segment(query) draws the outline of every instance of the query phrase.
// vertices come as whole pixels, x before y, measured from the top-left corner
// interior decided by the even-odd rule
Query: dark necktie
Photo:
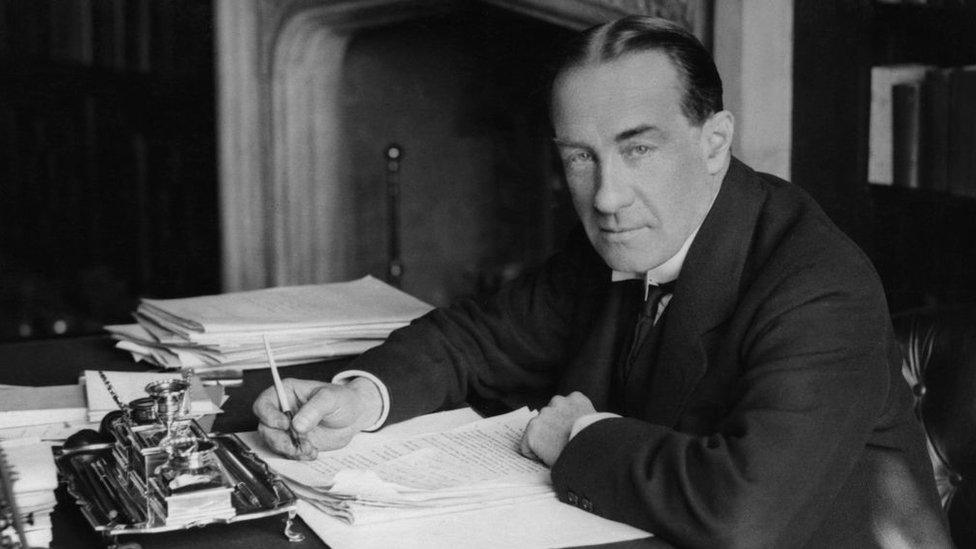
[[[632,341],[625,365],[625,376],[630,372],[641,348],[645,343],[655,326],[655,322],[661,301],[666,295],[670,295],[673,291],[676,281],[673,281],[659,285],[649,285],[647,295],[637,320]]]

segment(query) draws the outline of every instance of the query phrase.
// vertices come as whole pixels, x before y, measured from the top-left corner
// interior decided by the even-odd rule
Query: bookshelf
[[[193,0],[0,0],[0,133],[0,340],[97,333],[103,323],[126,321],[138,295],[169,297],[216,292],[219,288],[219,240],[217,227],[212,3]]]
[[[885,284],[893,310],[976,302],[976,244],[976,71],[964,71],[961,67],[976,64],[976,3],[965,0],[893,1],[876,0],[869,3],[869,65],[864,69],[874,76],[891,72],[893,66],[913,65],[921,68],[917,76],[894,86],[888,91],[892,110],[890,184],[875,184],[879,178],[869,172],[866,179],[874,220],[873,257]],[[870,166],[875,145],[874,125],[869,121],[869,134],[864,144]],[[871,97],[872,78],[870,74],[863,95]]]
[[[950,192],[869,184],[870,144],[871,76],[873,67],[901,63],[918,63],[949,67],[976,63],[976,2],[965,0],[891,2],[876,0],[794,0],[793,104],[791,154],[791,179],[815,197],[832,219],[866,251],[879,271],[893,312],[926,306],[976,301],[976,239],[968,237],[976,234],[976,199]]]
[[[871,92],[871,110],[868,182],[941,191],[956,195],[976,197],[976,116],[976,8],[965,2],[919,3],[876,2],[874,31],[872,35]]]

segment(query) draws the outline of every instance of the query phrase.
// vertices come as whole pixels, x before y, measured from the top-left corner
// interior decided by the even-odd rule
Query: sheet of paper
[[[350,449],[365,449],[382,442],[398,440],[427,433],[436,433],[452,429],[481,419],[480,415],[471,408],[459,408],[459,409],[428,414],[399,423],[389,425],[376,432],[358,434],[345,448]],[[281,457],[269,449],[257,432],[251,431],[237,434],[258,456],[265,460]]]
[[[53,503],[54,497],[53,491],[57,486],[57,473],[50,443],[43,442],[35,438],[26,438],[0,441],[0,446],[5,454],[7,462],[16,475],[14,480],[13,487],[15,493],[24,493],[45,491]]]
[[[44,441],[62,441],[82,429],[92,429],[97,431],[100,427],[99,423],[87,421],[87,409],[84,411],[85,418],[69,421],[61,421],[42,424],[0,428],[0,440],[4,440],[28,438],[34,438]]]
[[[240,347],[224,351],[215,351],[205,347],[180,347],[157,344],[148,345],[129,339],[122,339],[116,343],[115,347],[132,353],[136,361],[143,360],[164,368],[175,369],[186,367],[210,371],[224,369],[244,369],[267,368],[268,365],[263,345],[244,348]],[[310,341],[295,345],[282,344],[274,346],[276,362],[278,366],[302,364],[334,357],[341,357],[360,354],[382,343],[382,339],[349,339],[345,340],[332,340]]]
[[[386,549],[392,546],[405,549],[453,549],[459,547],[475,549],[492,549],[500,547],[543,548],[590,545],[651,537],[648,532],[617,522],[611,521],[562,503],[552,497],[506,505],[482,507],[473,510],[362,526],[352,526],[323,512],[305,501],[299,501],[298,513],[316,534],[334,549]],[[348,447],[364,449],[381,442],[398,440],[422,434],[443,432],[479,419],[479,414],[468,408],[417,417],[405,422],[388,426],[377,432],[359,434]],[[267,447],[256,432],[240,434],[241,438],[264,459],[277,457]]]
[[[304,485],[313,486],[331,485],[336,474],[344,470],[370,470],[376,472],[384,481],[406,487],[424,490],[435,490],[492,480],[516,477],[520,480],[529,479],[535,483],[548,482],[548,469],[540,463],[521,456],[517,450],[522,430],[533,414],[526,408],[501,417],[480,420],[471,425],[444,432],[424,434],[401,440],[388,441],[365,448],[355,448],[321,453],[316,461],[304,462],[275,458],[271,461],[272,467]]]
[[[486,507],[476,510],[361,526],[351,526],[320,511],[302,500],[298,505],[298,513],[318,536],[333,549],[387,549],[392,546],[401,549],[454,549],[460,547],[467,549],[493,549],[501,547],[515,547],[527,549],[595,545],[651,537],[648,532],[583,511],[552,498],[515,504]]]
[[[80,385],[36,386],[29,386],[3,389],[0,398],[0,429],[52,423],[64,421],[75,421],[87,419],[87,410],[83,389]]]
[[[320,509],[344,520],[359,525],[480,508],[491,505],[510,504],[553,495],[548,468],[536,461],[522,456],[518,448],[522,432],[535,413],[523,408],[505,415],[480,420],[443,432],[429,433],[405,439],[388,441],[362,448],[321,453],[316,461],[304,462],[274,458],[268,459],[272,469],[290,481],[290,486],[304,498]]]
[[[368,275],[355,281],[327,284],[285,287],[189,298],[162,300],[143,299],[140,312],[154,315],[159,319],[184,326],[187,330],[220,332],[273,330],[286,326],[300,329],[317,326],[341,326],[411,320],[429,311],[431,306]]]

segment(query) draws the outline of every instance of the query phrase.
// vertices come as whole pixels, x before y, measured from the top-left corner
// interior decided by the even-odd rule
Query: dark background
[[[0,5],[0,341],[93,333],[106,323],[127,322],[138,296],[176,297],[220,292],[219,219],[217,201],[213,10],[210,2],[197,0],[1,0]],[[973,301],[976,296],[976,200],[932,191],[873,186],[866,184],[870,65],[914,61],[949,66],[976,63],[976,10],[970,2],[945,0],[924,5],[895,5],[869,0],[794,0],[794,86],[792,180],[810,192],[842,228],[865,249],[881,273],[893,311]],[[515,91],[520,80],[539,75],[524,63],[515,73],[485,74],[495,84],[493,110],[473,110],[456,131],[469,131],[489,118],[496,124],[489,137],[497,147],[496,180],[501,182],[494,212],[506,249],[493,248],[493,262],[466,274],[472,284],[453,293],[488,291],[513,261],[516,269],[539,262],[567,225],[565,191],[545,180],[527,194],[523,189],[529,176],[552,174],[545,151],[538,149],[540,120],[504,107],[538,100],[538,93]],[[494,24],[516,16],[474,2],[463,33],[440,41],[478,42],[470,26],[483,19]],[[390,30],[416,40],[423,29],[446,29],[444,20]],[[527,149],[542,157],[534,172],[518,172]],[[497,47],[481,55],[521,55],[518,48]],[[555,29],[537,34],[536,41],[557,38],[563,30]],[[383,48],[382,40],[357,49],[362,53]],[[526,207],[525,197],[543,201]]]
[[[0,340],[93,332],[106,322],[126,321],[139,294],[164,297],[219,292],[219,276],[213,27],[211,2],[195,0],[6,0],[0,3]]]

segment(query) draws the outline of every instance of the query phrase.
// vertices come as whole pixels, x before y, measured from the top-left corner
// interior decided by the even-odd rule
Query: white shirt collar
[[[645,281],[645,287],[648,285],[660,285],[677,279],[691,245],[696,236],[701,224],[695,229],[688,237],[676,254],[660,265],[651,269],[645,273],[632,273],[617,271],[612,271],[611,276],[611,282],[643,278]]]

